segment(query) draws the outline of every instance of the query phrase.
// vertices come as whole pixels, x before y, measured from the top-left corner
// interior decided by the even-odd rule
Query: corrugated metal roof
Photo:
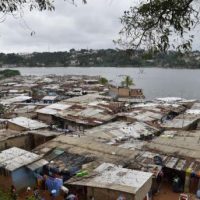
[[[34,120],[24,117],[16,117],[18,118],[9,119],[8,122],[12,123],[25,128],[30,130],[34,130],[42,128],[44,128],[48,127],[48,125],[44,123]]]
[[[68,104],[56,103],[54,104],[52,104],[46,107],[53,109],[60,110],[64,110],[71,107],[73,105]]]
[[[185,115],[180,115],[176,117],[172,120],[168,120],[164,122],[161,126],[165,128],[179,128],[177,129],[185,128],[191,125],[197,121],[200,117],[200,115],[198,116],[190,114],[183,114]]]
[[[6,169],[10,171],[13,171],[17,169],[33,162],[39,159],[40,157],[40,156],[34,153],[29,152],[25,150],[16,147],[12,147],[12,148],[5,150],[0,153],[0,166],[1,166]]]
[[[93,94],[90,94],[77,97],[70,98],[66,100],[63,101],[65,102],[78,103],[83,104],[87,104],[93,102],[91,101],[95,101],[99,98],[102,98],[102,96],[97,93]]]
[[[41,99],[43,100],[54,100],[59,96],[46,96]]]
[[[87,117],[92,117],[102,112],[103,112],[105,111],[101,109],[97,109],[90,107],[88,108],[87,108],[78,113],[74,114],[77,115]]]
[[[4,105],[9,104],[20,102],[26,101],[32,99],[32,97],[22,95],[20,96],[15,97],[8,99],[2,99],[0,102],[0,103]]]
[[[70,108],[72,105],[68,104],[58,103],[54,103],[56,104],[52,104],[45,107],[41,109],[39,109],[35,112],[43,114],[55,115],[60,111]]]
[[[136,162],[140,163],[141,166],[148,166],[154,164],[154,157],[157,156],[161,157],[164,166],[165,166],[169,168],[178,170],[179,171],[185,171],[189,168],[191,168],[194,172],[198,173],[200,169],[200,162],[197,161],[197,160],[186,157],[172,156],[164,154],[161,153],[163,152],[157,153],[156,153],[145,151],[141,151],[137,157],[135,161]]]
[[[35,112],[42,114],[55,115],[59,112],[55,110],[47,107],[45,107],[43,108],[38,110]]]
[[[169,102],[167,103],[171,102],[169,103],[173,102],[171,103],[175,102],[182,101],[185,99],[178,97],[165,97],[161,98],[157,98],[156,100],[164,102]]]
[[[167,135],[163,137],[163,136],[158,137],[153,139],[152,141],[145,145],[149,149],[155,150],[161,153],[166,154],[170,154],[172,155],[176,153],[176,155],[198,159],[200,159],[200,150],[199,145],[200,135],[200,131],[198,130],[194,131],[178,131],[175,133],[170,134],[173,135],[168,137],[167,136]]]
[[[200,115],[200,109],[190,109],[185,112],[188,114]]]
[[[153,135],[155,133],[159,131],[159,130],[145,123],[141,122],[128,123],[124,121],[117,121],[115,122],[110,123],[100,126],[96,127],[92,129],[85,131],[85,134],[89,136],[98,138],[107,139],[113,139],[117,140],[131,138],[140,138],[143,136]]]
[[[197,103],[194,103],[192,107],[190,107],[192,108],[188,110],[185,112],[189,114],[200,115],[200,103],[199,102],[195,102]]]
[[[138,113],[134,118],[138,120],[139,121],[151,121],[157,119],[155,120],[160,120],[161,119],[163,115],[160,113],[158,113],[147,111],[146,112]]]
[[[140,190],[142,193],[141,189],[147,182],[151,183],[152,173],[138,171],[124,168],[120,167],[122,166],[117,166],[113,164],[108,163],[104,163],[94,170],[96,174],[76,182],[77,181],[69,184],[78,185],[82,185],[91,187],[104,188],[128,193],[135,194]],[[151,187],[151,184],[149,184],[149,187]]]
[[[103,109],[92,107],[81,107],[77,105],[77,108],[76,105],[67,110],[63,111],[57,113],[57,116],[65,119],[71,121],[73,121],[80,124],[97,125],[99,124],[99,122],[103,123],[104,121],[108,121],[116,117],[115,116],[115,115],[111,113],[107,112],[107,110],[102,108]]]
[[[41,160],[36,161],[29,165],[27,165],[27,169],[28,168],[33,171],[34,171],[48,164],[49,162],[48,161],[44,159],[39,159]]]

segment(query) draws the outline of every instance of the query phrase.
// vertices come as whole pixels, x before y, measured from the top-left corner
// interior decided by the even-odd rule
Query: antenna
[[[185,117],[184,119],[185,114],[184,116],[185,113],[183,112],[182,124],[182,128],[183,130],[184,121]]]
[[[185,116],[184,113],[185,115],[185,111],[183,111],[182,126],[182,130],[184,125]],[[183,100],[183,91],[181,89],[181,97]]]

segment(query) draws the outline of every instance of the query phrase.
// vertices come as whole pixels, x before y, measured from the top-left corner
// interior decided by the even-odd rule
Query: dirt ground
[[[155,195],[154,195],[152,200],[179,200],[179,195],[180,195],[179,193],[175,193],[173,192],[171,187],[170,184],[166,183],[163,183],[161,187],[159,192]],[[40,191],[40,194],[44,196],[42,197],[45,197],[45,200],[51,200],[51,198],[48,191]],[[18,197],[18,200],[26,200],[27,193],[25,192],[27,191],[24,191],[20,193]],[[197,200],[197,199],[194,194],[190,194],[190,199],[188,200]],[[61,195],[57,197],[53,200],[62,200],[64,199],[63,195]],[[30,196],[34,193],[30,193],[29,196]]]
[[[179,200],[180,193],[175,193],[173,192],[171,187],[170,184],[167,183],[163,183],[160,190],[153,198],[153,200]],[[190,199],[188,200],[198,200],[195,196],[194,194],[190,194]]]
[[[26,191],[23,191],[21,192],[20,193],[17,200],[26,200],[26,197],[30,196],[29,197],[33,195],[33,192],[30,192],[28,195]],[[48,191],[44,191],[40,190],[40,195],[46,200],[52,200],[51,196],[50,195]],[[55,198],[53,200],[63,200],[64,199],[63,195],[61,195]]]

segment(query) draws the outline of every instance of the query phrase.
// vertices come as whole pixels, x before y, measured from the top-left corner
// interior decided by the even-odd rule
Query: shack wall
[[[31,145],[32,147],[32,142],[29,137],[29,135],[20,135],[22,136],[18,136],[11,138],[10,138],[6,140],[0,141],[0,150],[4,150],[10,148],[14,146],[20,148],[28,150],[30,150]]]
[[[153,180],[152,182],[152,177],[147,181],[146,182],[137,192],[135,196],[135,200],[144,200],[146,196],[150,190],[152,186]]]
[[[84,131],[82,130],[86,129],[91,127],[88,125],[84,125],[73,122],[66,120],[64,120],[64,127],[62,128],[67,129],[74,131]]]
[[[11,177],[12,175],[12,182],[14,186],[15,186],[18,191],[27,187],[30,186],[30,187],[35,186],[36,182],[36,180],[32,171],[24,167],[22,167],[12,172]]]
[[[38,134],[39,135],[35,134],[32,134],[33,139],[34,143],[34,148],[40,145],[45,143],[50,140],[54,138],[54,136],[48,137],[43,136]]]
[[[38,113],[37,116],[39,121],[42,121],[48,124],[49,126],[53,121],[52,115],[42,114],[43,113]]]
[[[7,192],[8,190],[8,188],[9,190],[12,184],[12,179],[10,175],[3,176],[5,175],[0,174],[0,187],[2,190]]]
[[[27,129],[18,125],[12,123],[8,121],[8,129],[14,130],[17,131],[23,131],[27,130]]]
[[[113,200],[118,198],[120,194],[124,196],[126,199],[127,200],[135,200],[135,198],[133,194],[124,193],[119,191],[116,191],[108,189],[96,188],[88,187],[87,190],[87,199],[89,200],[91,195],[92,196],[93,196],[95,200]]]

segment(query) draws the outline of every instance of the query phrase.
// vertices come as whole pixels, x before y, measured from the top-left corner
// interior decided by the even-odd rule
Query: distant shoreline
[[[26,68],[138,68],[145,69],[150,68],[167,69],[198,69],[196,70],[200,69],[200,67],[188,66],[189,67],[183,66],[170,66],[172,67],[168,66],[167,67],[163,66],[133,66],[129,65],[123,66],[55,66],[51,65],[53,66],[23,66],[7,67],[0,67],[0,69],[9,69]]]

